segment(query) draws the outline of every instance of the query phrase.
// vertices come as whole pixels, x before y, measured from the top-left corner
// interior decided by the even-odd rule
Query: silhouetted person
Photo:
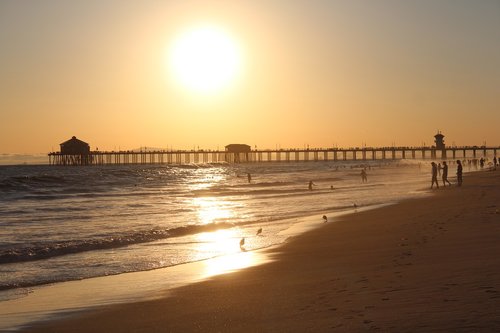
[[[243,251],[245,251],[244,244],[245,246],[245,237],[243,237],[240,241],[240,249]]]
[[[446,185],[447,182],[451,187],[451,183],[448,181],[447,176],[448,178],[448,166],[446,161],[443,162],[442,172],[442,176],[443,186],[447,186]]]
[[[247,173],[248,183],[250,183],[252,178],[250,173]]]
[[[458,186],[461,186],[462,184],[462,164],[460,160],[457,160],[457,180]]]
[[[438,170],[437,166],[435,162],[431,162],[432,168],[432,172],[431,189],[432,189],[434,184],[436,184],[436,187],[439,188],[439,186],[437,178]]]
[[[362,169],[361,172],[361,178],[363,183],[366,182],[367,182],[367,174],[365,169]]]
[[[309,190],[312,190],[314,188],[312,187],[317,185],[312,182],[314,181],[310,181],[308,187]]]

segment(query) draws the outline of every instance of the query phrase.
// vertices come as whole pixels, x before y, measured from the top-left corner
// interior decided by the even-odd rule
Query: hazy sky
[[[278,0],[220,1],[134,1],[0,0],[0,153],[34,153],[58,150],[59,144],[74,135],[100,150],[133,149],[142,146],[165,148],[221,148],[228,143],[245,143],[262,148],[349,146],[429,145],[438,128],[444,133],[447,144],[468,145],[500,145],[500,1],[423,0],[307,1]],[[204,25],[216,27],[228,37],[239,54],[238,71],[226,86],[208,94],[182,85],[169,64],[174,41],[191,29]]]

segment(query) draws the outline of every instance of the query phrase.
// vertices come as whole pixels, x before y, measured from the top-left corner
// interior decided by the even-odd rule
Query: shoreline
[[[500,183],[498,171],[467,174],[463,187],[449,187],[435,191],[432,197],[404,200],[398,204],[342,216],[334,223],[328,223],[292,238],[278,247],[266,250],[270,258],[270,262],[174,289],[160,299],[108,306],[59,320],[32,324],[21,332],[144,332],[163,331],[180,332],[219,331],[351,331],[375,330],[404,332],[440,330],[445,331],[494,331],[500,329],[500,315],[497,310],[500,305],[500,245],[497,239],[500,232],[500,195],[497,190]]]
[[[288,237],[285,242],[253,250],[233,253],[181,264],[148,270],[124,273],[113,275],[95,277],[81,280],[74,280],[9,290],[4,292],[13,292],[14,297],[0,303],[0,331],[17,331],[23,328],[47,322],[51,322],[88,312],[97,311],[101,308],[122,304],[152,300],[164,297],[177,288],[207,280],[216,276],[226,274],[264,264],[271,261],[267,252],[288,242],[288,238],[299,236],[307,231],[319,228],[323,224],[322,215],[315,214],[306,216],[290,218],[285,220],[295,220],[291,227],[279,233]],[[375,209],[395,203],[385,203],[325,213],[332,222],[344,215],[351,214],[356,211],[363,211]],[[93,290],[92,295],[79,290]]]

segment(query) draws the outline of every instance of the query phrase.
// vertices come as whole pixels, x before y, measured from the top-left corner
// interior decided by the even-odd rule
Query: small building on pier
[[[86,155],[90,154],[90,148],[89,144],[83,141],[78,139],[74,136],[72,138],[60,144],[60,153],[64,155]]]
[[[249,162],[250,160],[250,156],[251,148],[249,145],[243,144],[230,144],[225,146],[226,156],[226,162],[234,163],[245,162]]]
[[[251,147],[249,145],[243,144],[230,144],[225,146],[225,150],[226,152],[235,153],[247,153],[251,151]]]

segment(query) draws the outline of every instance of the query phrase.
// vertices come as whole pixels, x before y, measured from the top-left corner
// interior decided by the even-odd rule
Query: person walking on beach
[[[248,173],[247,174],[248,183],[250,183],[252,179],[251,175],[252,174]]]
[[[317,185],[315,184],[314,184],[312,180],[309,182],[308,189],[311,190],[314,188],[312,187]]]
[[[365,169],[362,169],[361,172],[361,178],[363,183],[367,182],[367,174]]]
[[[451,187],[451,183],[448,181],[447,176],[448,178],[448,166],[446,161],[443,161],[442,174],[443,187],[444,185],[445,187],[447,182]]]
[[[437,166],[435,162],[431,162],[432,168],[432,172],[431,189],[432,189],[434,184],[436,184],[436,187],[439,188],[439,186],[437,178],[438,170]]]
[[[462,164],[460,160],[457,160],[457,180],[458,186],[461,186],[462,184]]]

